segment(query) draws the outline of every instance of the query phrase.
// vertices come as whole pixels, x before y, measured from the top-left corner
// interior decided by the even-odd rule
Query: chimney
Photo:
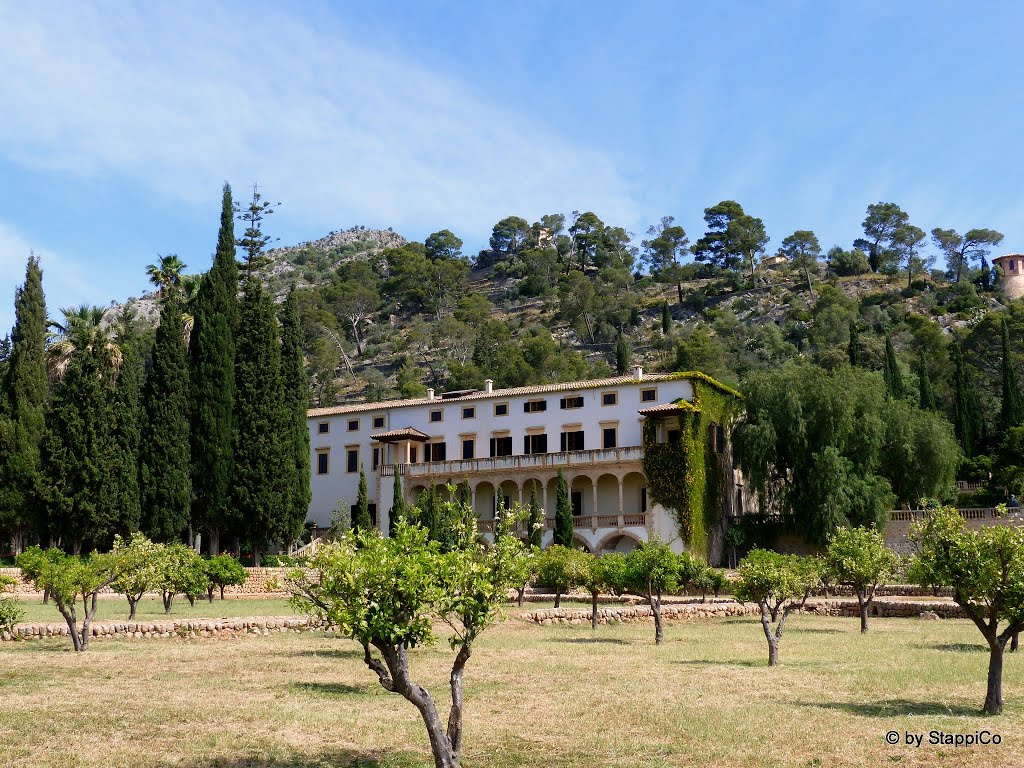
[[[491,393],[493,390],[493,380],[489,379],[485,379],[484,386],[485,387],[484,391],[487,393]]]
[[[643,367],[639,365],[633,366],[633,371],[634,377],[637,381],[641,381],[643,378]]]
[[[427,391],[427,399],[431,401],[435,399],[435,390],[432,388],[428,388]]]

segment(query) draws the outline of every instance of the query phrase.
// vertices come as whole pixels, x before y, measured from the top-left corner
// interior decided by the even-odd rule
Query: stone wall
[[[125,637],[138,638],[180,637],[184,638],[237,636],[249,634],[254,635],[267,635],[275,632],[308,631],[317,628],[318,623],[308,617],[287,616],[283,617],[258,617],[236,618],[179,619],[158,621],[115,621],[93,622],[90,627],[90,637],[95,638]],[[16,625],[14,634],[5,632],[0,635],[0,641],[25,640],[69,635],[69,627],[64,623],[48,622],[44,623],[28,623]]]
[[[710,601],[706,603],[694,603],[663,605],[661,611],[663,620],[693,620],[752,614],[759,613],[758,605],[751,603],[741,603],[731,601]],[[519,613],[519,618],[541,625],[562,624],[590,624],[592,616],[590,609],[583,610],[576,608],[552,608]],[[598,623],[603,624],[623,622],[653,621],[653,613],[648,605],[598,609]]]
[[[245,569],[247,573],[246,582],[241,586],[225,588],[225,596],[231,595],[237,597],[244,596],[248,597],[262,595],[270,595],[279,596],[283,593],[281,589],[288,568],[256,568],[250,567]],[[4,576],[14,579],[16,583],[12,591],[16,594],[37,594],[35,588],[22,580],[20,568],[0,568],[0,576]],[[104,593],[114,594],[108,588]]]
[[[928,618],[967,618],[959,605],[951,601],[918,601],[874,600],[870,607],[868,616],[886,618],[913,618],[920,617],[924,614],[934,614]],[[822,615],[859,617],[859,606],[855,600],[813,600],[806,605],[805,611]]]

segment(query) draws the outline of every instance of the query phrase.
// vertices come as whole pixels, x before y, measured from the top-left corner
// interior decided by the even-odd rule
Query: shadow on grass
[[[362,753],[352,750],[331,750],[317,755],[297,755],[274,757],[268,757],[255,755],[229,758],[209,758],[169,764],[179,768],[325,768],[329,766],[333,768],[377,768],[381,765],[380,756],[369,753]]]
[[[352,685],[337,683],[301,682],[288,685],[289,690],[295,690],[300,692],[309,693],[322,696],[337,697],[353,695],[364,695],[368,693],[373,689],[368,685]]]
[[[954,716],[965,717],[982,716],[979,709],[958,705],[946,705],[933,702],[912,701],[903,699],[894,699],[885,701],[864,703],[842,702],[803,702],[800,706],[839,710],[847,713],[866,717],[887,718],[899,716]]]
[[[788,626],[786,629],[786,634],[847,634],[848,630],[834,629],[812,628],[808,628],[797,626]],[[859,634],[859,629],[857,631]]]
[[[548,642],[567,644],[603,644],[630,645],[629,642],[621,639],[604,637],[578,637],[576,638],[551,638]]]
[[[925,647],[930,647],[936,650],[958,652],[981,653],[989,653],[989,648],[985,645],[973,643],[950,643],[948,644],[938,644]]]
[[[346,660],[357,659],[361,661],[363,658],[363,651],[359,648],[338,648],[336,649],[307,650],[288,652],[283,652],[277,655],[289,657],[305,657]]]
[[[743,660],[739,661],[733,660],[722,660],[691,659],[687,660],[676,660],[671,663],[689,666],[706,667],[743,667],[750,668],[767,666],[767,662],[763,661]]]

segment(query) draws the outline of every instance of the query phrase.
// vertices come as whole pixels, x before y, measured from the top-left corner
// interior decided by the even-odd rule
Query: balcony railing
[[[965,520],[993,520],[1002,518],[1003,516],[998,508],[962,508],[957,510]],[[927,518],[931,514],[931,510],[895,510],[889,512],[889,521],[910,521]]]
[[[464,475],[485,472],[508,472],[549,468],[563,468],[577,466],[588,466],[600,463],[635,462],[642,460],[643,452],[640,446],[629,447],[521,455],[474,459],[406,464],[381,464],[378,469],[380,476],[393,476],[396,472],[407,477],[421,477],[456,478]]]
[[[594,530],[611,528],[616,529],[631,527],[646,527],[648,522],[648,513],[630,513],[619,515],[587,515],[573,516],[573,529],[581,529]],[[486,520],[478,520],[477,526],[480,533],[494,533],[494,522],[491,518]],[[555,518],[548,517],[545,521],[544,530],[554,530]],[[526,533],[526,524],[519,524],[516,529],[518,533]]]

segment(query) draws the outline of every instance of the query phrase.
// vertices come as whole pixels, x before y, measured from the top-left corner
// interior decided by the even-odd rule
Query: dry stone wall
[[[685,621],[743,615],[760,613],[757,604],[731,601],[716,601],[718,602],[677,604],[663,605],[661,611],[663,620],[681,620]],[[573,608],[553,608],[519,613],[520,618],[540,625],[565,624],[591,624],[592,611]],[[653,621],[653,612],[649,605],[598,609],[598,624],[625,622]]]
[[[129,637],[139,639],[178,637],[186,638],[239,636],[246,635],[268,635],[272,633],[309,631],[318,627],[320,623],[308,617],[288,616],[284,617],[264,617],[197,619],[180,619],[156,621],[115,621],[93,622],[90,627],[90,637],[95,638]],[[47,637],[69,636],[69,627],[64,623],[48,622],[18,624],[13,633],[4,632],[0,637],[3,641],[37,639]]]
[[[226,588],[225,595],[242,596],[274,595],[279,596],[283,593],[282,589],[288,568],[256,568],[251,567],[246,568],[247,578],[243,585]],[[20,568],[0,568],[0,576],[5,576],[14,580],[13,594],[38,594],[34,587],[22,579]],[[112,590],[106,589],[104,593],[113,594]]]

